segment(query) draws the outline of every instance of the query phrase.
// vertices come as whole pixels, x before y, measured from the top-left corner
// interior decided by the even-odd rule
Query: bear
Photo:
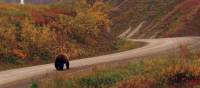
[[[55,66],[56,70],[61,71],[65,70],[64,69],[64,65],[66,65],[66,69],[69,69],[69,62],[68,57],[64,54],[60,54],[56,56],[55,61]]]

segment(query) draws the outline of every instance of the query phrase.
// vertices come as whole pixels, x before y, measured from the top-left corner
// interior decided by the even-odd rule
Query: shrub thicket
[[[13,63],[30,62],[34,62],[40,63],[52,61],[52,57],[56,54],[60,52],[66,52],[72,59],[82,56],[86,56],[90,53],[95,53],[108,50],[108,49],[112,49],[110,44],[113,42],[108,39],[113,40],[108,31],[110,26],[110,22],[107,15],[107,5],[101,2],[97,2],[92,5],[90,5],[83,0],[77,0],[70,4],[65,3],[67,6],[63,5],[63,3],[58,3],[47,5],[28,5],[6,4],[0,3],[0,53],[0,61],[3,63]]]

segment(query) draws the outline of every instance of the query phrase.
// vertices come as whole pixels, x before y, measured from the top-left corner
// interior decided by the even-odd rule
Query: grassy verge
[[[135,42],[123,40],[121,40],[113,44],[113,47],[115,47],[115,49],[119,52],[125,51],[137,48],[141,47],[147,44],[143,42]]]
[[[89,72],[84,72],[71,75],[66,75],[66,73],[65,73],[61,75],[57,75],[51,79],[45,80],[40,81],[33,84],[40,88],[199,88],[200,84],[200,68],[199,70],[200,64],[199,65],[200,61],[199,53],[187,53],[186,55],[184,51],[179,57],[176,53],[176,55],[170,56],[159,56],[148,58],[141,60],[129,63],[128,65],[123,66],[119,66],[108,68],[105,66],[107,68],[99,68],[101,69],[96,68],[93,70]]]
[[[146,45],[146,43],[144,42],[137,42],[129,41],[121,39],[113,42],[111,43],[113,44],[110,44],[111,49],[106,51],[105,50],[103,51],[97,51],[89,50],[85,51],[89,53],[82,55],[84,56],[80,56],[83,58],[97,56],[105,55],[114,53],[121,52],[129,50],[138,48]]]
[[[98,52],[96,51],[92,52],[92,50],[85,51],[85,54],[84,54],[80,56],[78,56],[80,57],[75,59],[77,59],[89,57],[104,55],[114,53],[125,51],[132,49],[138,48],[145,45],[145,43],[141,42],[134,42],[123,40],[119,40],[114,42],[112,42],[114,43],[110,45],[111,49],[107,51],[98,51]],[[31,66],[36,65],[40,65],[36,63],[26,63],[22,61],[17,60],[19,59],[14,59],[10,58],[9,61],[10,62],[20,62],[18,63],[0,63],[0,71],[2,70],[6,70],[16,68]],[[48,63],[52,63],[50,62],[45,62]]]

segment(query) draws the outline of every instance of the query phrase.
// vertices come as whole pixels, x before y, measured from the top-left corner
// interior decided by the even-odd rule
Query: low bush
[[[24,61],[20,60],[20,58],[13,56],[9,55],[5,55],[1,57],[0,61],[4,63],[11,64],[23,64],[23,62]]]

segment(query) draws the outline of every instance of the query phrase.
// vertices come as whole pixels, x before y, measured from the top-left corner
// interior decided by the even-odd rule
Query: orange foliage
[[[26,52],[18,49],[13,49],[12,52],[13,55],[18,57],[22,59],[26,59],[28,55]]]

